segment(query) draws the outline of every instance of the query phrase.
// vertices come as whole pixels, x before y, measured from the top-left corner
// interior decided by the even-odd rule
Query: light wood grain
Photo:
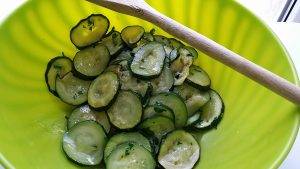
[[[134,16],[148,21],[154,24],[170,34],[178,38],[213,58],[219,61],[237,71],[250,78],[285,98],[298,105],[300,105],[300,88],[294,84],[263,68],[222,46],[210,39],[163,15],[154,9],[150,6],[143,0],[87,0],[89,1],[102,6],[113,10],[122,13]]]

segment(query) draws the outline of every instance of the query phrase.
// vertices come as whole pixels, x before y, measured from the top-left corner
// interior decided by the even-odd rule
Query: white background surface
[[[293,62],[295,63],[298,74],[300,74],[300,23],[275,23],[278,17],[285,1],[286,0],[236,0],[238,1],[249,9],[262,19],[266,21],[267,23],[279,37],[284,44],[292,58]],[[300,169],[300,137],[299,132],[297,139],[291,151],[286,159],[280,168],[281,169]],[[0,23],[5,18],[17,7],[21,4],[25,2],[25,0],[0,0]]]

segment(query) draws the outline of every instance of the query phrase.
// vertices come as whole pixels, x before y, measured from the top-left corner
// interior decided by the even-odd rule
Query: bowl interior
[[[76,51],[69,39],[69,30],[81,19],[92,13],[102,13],[110,19],[112,26],[119,30],[128,25],[137,24],[144,26],[147,31],[153,28],[152,24],[93,5],[82,0],[33,0],[29,1],[8,18],[0,27],[0,87],[1,91],[0,104],[0,164],[8,168],[86,168],[78,166],[67,160],[61,149],[61,136],[65,129],[65,115],[71,111],[72,107],[66,105],[48,93],[44,80],[44,72],[48,61],[62,52],[72,58]],[[279,166],[289,150],[295,138],[299,121],[299,110],[292,104],[225,66],[200,53],[197,64],[202,66],[209,74],[212,80],[212,87],[221,93],[226,106],[224,117],[218,128],[205,134],[201,140],[201,159],[196,168],[218,169],[239,168],[273,168]],[[147,0],[153,7],[191,28],[211,38],[252,61],[268,69],[293,82],[297,81],[294,69],[285,51],[275,36],[254,16],[234,1],[224,0],[172,0]],[[158,34],[166,34],[157,28],[156,28]]]

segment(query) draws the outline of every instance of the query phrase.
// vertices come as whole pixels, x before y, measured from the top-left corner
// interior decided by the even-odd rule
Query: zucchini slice
[[[163,68],[166,54],[162,45],[158,43],[154,42],[151,42],[143,46],[136,52],[132,61],[130,65],[130,68],[134,75],[135,75],[141,78],[145,78],[147,79],[159,76]]]
[[[185,126],[188,116],[188,114],[186,106],[184,102],[181,97],[174,93],[170,92],[168,93],[162,93],[154,96],[150,98],[149,105],[161,104],[166,106],[172,109],[173,112],[175,117],[175,124],[176,128],[180,128]]]
[[[107,17],[101,14],[93,14],[82,20],[75,26],[71,29],[70,34],[70,38],[72,42],[76,47],[80,49],[91,45],[101,40],[101,39],[106,33],[109,27],[110,23]]]
[[[193,62],[193,58],[191,54],[188,50],[184,48],[180,48],[178,52],[179,52],[179,57],[175,60],[173,61],[171,65],[171,69],[173,73],[175,82],[174,81],[174,85],[181,85],[185,80],[189,74],[189,68],[192,64]]]
[[[105,129],[106,133],[109,133],[110,129],[110,124],[107,116],[105,112],[104,111],[100,112],[98,112],[92,109],[91,108],[89,105],[84,105],[74,109],[71,114],[68,118],[67,124],[69,129],[75,125],[76,124],[83,121],[92,120],[97,122],[102,125],[103,128]]]
[[[170,45],[175,49],[178,49],[184,46],[184,44],[180,41],[174,38],[169,38]]]
[[[178,58],[179,57],[179,53],[177,49],[173,49],[170,53],[168,57],[170,61],[171,62],[172,62]]]
[[[102,39],[102,43],[106,46],[109,51],[110,55],[112,55],[112,56],[117,54],[123,49],[124,45],[123,41],[121,37],[121,34],[117,31],[112,30],[112,31],[109,36]]]
[[[197,111],[199,112],[194,113],[194,115],[192,115],[192,116],[188,118],[186,126],[192,126],[196,123],[198,123],[196,122],[200,119],[200,115],[201,111]]]
[[[69,58],[64,56],[60,56],[52,59],[48,62],[47,67],[45,74],[45,80],[49,91],[56,96],[58,96],[55,87],[56,89],[55,83],[56,85],[56,78],[57,76],[61,78],[62,78],[68,73],[72,71],[73,65],[72,60]]]
[[[131,72],[128,67],[128,61],[126,60],[122,60],[124,61],[120,61],[118,65],[112,65],[108,68],[111,72],[112,71],[117,74],[120,80],[122,90],[129,90],[133,91],[141,96],[141,97],[145,97],[145,96],[147,93],[152,87],[150,83],[146,81],[138,79],[139,78],[133,77],[133,76]]]
[[[133,132],[127,133],[123,132],[125,133],[120,133],[115,135],[109,139],[108,143],[106,145],[104,152],[104,160],[106,161],[109,156],[113,150],[115,150],[120,144],[127,143],[133,143],[133,142],[143,147],[149,151],[150,152],[152,151],[150,143],[147,138],[146,138],[141,134],[137,132]]]
[[[166,169],[192,169],[195,164],[198,160],[200,155],[200,148],[197,142],[193,136],[189,133],[184,131],[185,130],[176,130],[167,135],[164,141],[162,142],[161,147],[159,151],[158,160],[161,165]]]
[[[130,91],[120,91],[115,101],[112,105],[108,110],[107,112],[111,123],[115,126],[120,129],[128,129],[132,128],[138,124],[140,122],[142,114],[142,105],[140,100],[138,96],[134,93]]]
[[[150,106],[152,105],[146,107],[143,112],[143,114],[142,119],[144,120],[152,117],[157,115],[166,117],[172,120],[173,122],[174,120],[174,114],[172,110],[168,107],[164,105],[158,104],[153,104],[155,105]]]
[[[204,105],[210,100],[210,95],[208,92],[202,91],[199,90],[185,83],[182,84],[184,85],[176,86],[173,91],[182,97],[185,102],[187,108],[188,114],[189,117],[193,115]]]
[[[131,52],[127,50],[126,51],[122,51],[119,55],[110,62],[110,65],[117,65],[121,62],[123,61],[127,61],[132,59]]]
[[[208,75],[204,70],[197,66],[193,65],[190,67],[189,74],[186,80],[187,82],[188,83],[196,88],[200,89],[201,90],[208,90],[210,88],[211,82],[211,81]]]
[[[169,66],[168,66],[166,62],[165,65],[163,69],[161,74],[156,78],[151,80],[151,84],[153,88],[153,94],[159,94],[157,93],[167,92],[172,88],[174,83],[174,79],[173,74]]]
[[[170,46],[170,42],[168,38],[164,36],[160,35],[154,35],[154,41],[155,41],[164,45]]]
[[[109,169],[155,169],[156,163],[150,152],[142,146],[139,145],[133,142],[128,142],[120,145],[115,149],[112,152],[107,159],[106,164],[106,168]]]
[[[132,25],[134,26],[128,26],[124,28],[121,32],[121,36],[124,42],[129,46],[131,46],[135,44],[140,41],[143,36],[145,32],[144,28],[140,26],[136,25]]]
[[[220,96],[217,92],[213,90],[209,90],[210,98],[211,98],[210,101],[207,102],[202,109],[202,111],[200,115],[200,119],[198,121],[194,126],[196,129],[203,129],[215,127],[218,125],[221,120],[222,119],[225,107],[221,97]]]
[[[63,149],[67,156],[71,159],[80,164],[87,165],[95,165],[100,164],[101,160],[102,162],[104,148],[106,144],[107,140],[107,138],[104,130],[101,125],[94,121],[85,121],[78,123],[75,125],[68,131],[63,135]]]
[[[58,76],[57,75],[56,82],[56,91],[59,97],[63,102],[73,105],[79,105],[87,101],[87,95],[89,87],[91,82],[89,81],[82,80],[76,77],[70,72],[67,74],[62,78],[61,78]]]
[[[175,128],[174,124],[172,120],[166,117],[162,116],[156,116],[149,118],[142,122],[139,127],[143,130],[148,133],[153,133],[154,136],[159,140],[160,140],[168,133],[174,130],[175,130]]]
[[[192,55],[194,60],[198,58],[198,54],[197,50],[194,50],[196,49],[190,46],[185,46],[184,48],[188,50],[191,54]]]
[[[105,108],[110,105],[110,104],[115,97],[118,91],[119,87],[119,80],[116,74],[112,72],[106,72],[98,76],[91,84],[88,93],[88,103],[93,107],[98,109]]]
[[[76,71],[79,75],[79,77],[90,79],[92,79],[99,75],[104,71],[107,66],[110,59],[110,55],[108,49],[102,44],[97,44],[96,46],[92,46],[84,49],[76,53],[76,54],[73,60],[74,64],[74,67]]]
[[[170,55],[173,49],[171,46],[164,45],[164,49],[166,53],[166,56],[169,57],[170,57]]]

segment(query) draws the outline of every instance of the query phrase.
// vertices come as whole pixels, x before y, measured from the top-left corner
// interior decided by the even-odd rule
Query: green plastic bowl
[[[110,19],[112,25],[118,30],[128,25],[139,24],[149,30],[154,26],[142,20],[114,12],[91,4],[83,0],[31,0],[13,13],[0,27],[0,147],[0,163],[6,168],[31,169],[60,169],[83,168],[69,161],[65,156],[61,148],[61,138],[66,126],[65,115],[69,113],[72,108],[50,94],[47,90],[44,78],[45,67],[48,61],[62,52],[69,57],[73,57],[76,51],[69,39],[69,31],[79,20],[93,13],[102,13]],[[226,106],[224,118],[216,130],[212,130],[204,135],[201,141],[201,159],[196,168],[209,169],[246,169],[253,168],[257,169],[276,168],[281,164],[293,144],[299,125],[299,109],[294,105],[240,74],[200,53],[199,58],[196,63],[203,67],[209,74],[212,80],[212,87],[219,91],[224,100]],[[298,82],[294,67],[284,48],[272,32],[260,21],[248,11],[232,0],[149,0],[147,2],[155,8],[170,17],[220,43],[250,60],[295,83]],[[157,33],[166,34],[158,29]]]

